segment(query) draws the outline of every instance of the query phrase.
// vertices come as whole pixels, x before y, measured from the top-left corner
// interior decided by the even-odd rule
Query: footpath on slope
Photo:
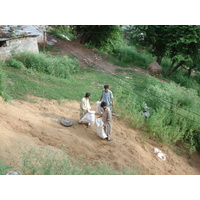
[[[26,101],[13,100],[7,103],[0,99],[0,113],[1,117],[0,122],[0,156],[3,160],[12,159],[16,162],[6,164],[11,164],[19,162],[22,155],[21,151],[26,151],[30,148],[40,151],[43,149],[48,148],[54,152],[58,152],[64,150],[69,153],[70,157],[76,159],[80,157],[84,158],[84,162],[109,162],[111,166],[115,169],[125,168],[130,166],[134,166],[138,174],[157,174],[161,175],[178,174],[191,174],[195,175],[200,174],[200,163],[199,154],[197,153],[191,156],[179,156],[166,147],[160,145],[154,141],[141,137],[140,133],[132,128],[127,120],[113,117],[113,142],[109,142],[98,137],[96,133],[96,126],[94,125],[89,129],[84,125],[79,125],[79,102],[64,100],[60,103],[55,100],[48,100],[32,96],[28,98],[36,103],[24,102]],[[63,117],[72,120],[75,124],[71,127],[65,127],[58,122],[52,120],[52,118],[56,118],[60,120]],[[163,151],[167,157],[166,161],[163,161],[156,156],[153,151],[154,146]],[[95,109],[95,104],[93,104],[91,108]]]
[[[62,55],[71,55],[76,57],[79,61],[81,65],[93,65],[97,66],[98,70],[103,70],[106,72],[113,74],[115,74],[116,70],[116,69],[133,70],[139,73],[147,74],[151,75],[148,70],[145,70],[135,66],[127,67],[122,67],[112,64],[114,63],[109,62],[103,57],[94,52],[94,49],[90,49],[82,45],[77,41],[67,41],[61,40],[50,35],[48,35],[48,38],[49,40],[53,39],[57,41],[52,47],[52,51],[57,52]],[[167,82],[167,81],[158,77],[154,77],[162,81]]]

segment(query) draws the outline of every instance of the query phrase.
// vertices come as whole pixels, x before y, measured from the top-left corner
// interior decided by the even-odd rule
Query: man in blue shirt
[[[100,101],[102,102],[106,102],[108,107],[111,109],[109,110],[112,110],[112,106],[114,106],[114,104],[113,95],[111,90],[109,90],[109,85],[104,85],[104,90],[102,92],[102,96],[101,94]]]

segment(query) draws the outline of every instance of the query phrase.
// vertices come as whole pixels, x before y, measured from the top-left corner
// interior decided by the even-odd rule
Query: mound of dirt
[[[110,163],[115,169],[124,168],[134,165],[138,169],[140,174],[158,174],[162,175],[169,174],[200,174],[200,157],[198,153],[196,153],[191,156],[179,156],[166,147],[162,147],[155,142],[148,139],[143,138],[140,133],[132,128],[127,120],[113,117],[113,142],[109,142],[98,137],[96,131],[96,125],[92,125],[90,129],[83,125],[79,125],[79,102],[65,100],[60,103],[54,100],[48,100],[32,96],[29,98],[33,103],[23,101],[13,100],[7,103],[0,99],[0,113],[1,117],[0,122],[0,158],[6,161],[7,157],[6,150],[9,150],[10,154],[14,157],[16,162],[19,161],[20,156],[19,145],[22,149],[34,146],[37,149],[48,147],[58,151],[64,148],[69,153],[71,157],[75,159],[79,157],[83,157],[85,162],[93,161],[94,162],[105,161]],[[154,154],[153,149],[155,147],[159,148],[167,157],[166,161],[161,160]],[[70,127],[65,127],[58,122],[63,118],[67,118],[74,122],[74,125]],[[95,111],[95,104],[92,106]]]

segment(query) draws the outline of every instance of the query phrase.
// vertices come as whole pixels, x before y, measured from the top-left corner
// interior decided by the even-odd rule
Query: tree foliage
[[[80,37],[80,43],[85,44],[87,43],[98,48],[98,49],[107,51],[111,51],[114,49],[115,45],[119,44],[122,40],[123,37],[121,28],[119,27],[121,26],[113,25],[76,25],[75,27],[74,25],[77,35],[81,36]]]
[[[149,26],[141,25],[134,26],[129,27],[129,39],[141,45],[149,50],[153,55],[157,57],[157,62],[160,64],[164,56],[169,57],[172,62],[170,67],[166,75],[170,75],[171,74],[184,64],[190,65],[190,70],[199,66],[197,64],[199,61],[198,56],[200,44],[200,26],[194,25],[147,25]]]

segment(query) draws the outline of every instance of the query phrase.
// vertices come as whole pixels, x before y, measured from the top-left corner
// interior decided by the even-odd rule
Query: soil
[[[191,155],[184,153],[179,155],[166,146],[162,145],[155,141],[146,137],[138,130],[133,129],[131,125],[127,119],[120,119],[113,115],[113,141],[109,142],[98,137],[96,133],[96,126],[92,124],[91,128],[87,128],[84,124],[79,125],[79,102],[75,101],[63,100],[61,103],[54,100],[48,100],[33,96],[29,96],[29,101],[13,100],[9,102],[4,102],[1,97],[0,104],[0,156],[3,160],[7,160],[9,156],[14,158],[15,162],[19,162],[21,155],[21,150],[33,147],[38,150],[46,148],[49,148],[53,151],[57,151],[66,150],[72,158],[76,159],[80,157],[84,157],[84,162],[109,162],[112,167],[117,170],[121,168],[125,168],[130,166],[134,166],[138,174],[153,175],[200,175],[200,154],[197,152]],[[52,49],[59,49],[62,54],[74,54],[79,55],[80,62],[84,63],[84,59],[91,60],[112,73],[115,73],[116,66],[108,62],[101,57],[96,55],[92,50],[82,46],[78,42],[62,41],[55,39],[58,41]],[[166,160],[164,161],[157,157],[153,150],[154,146],[159,149],[166,155]],[[74,125],[70,127],[62,126],[60,121],[63,117],[73,121]],[[93,111],[96,104],[91,102]]]

